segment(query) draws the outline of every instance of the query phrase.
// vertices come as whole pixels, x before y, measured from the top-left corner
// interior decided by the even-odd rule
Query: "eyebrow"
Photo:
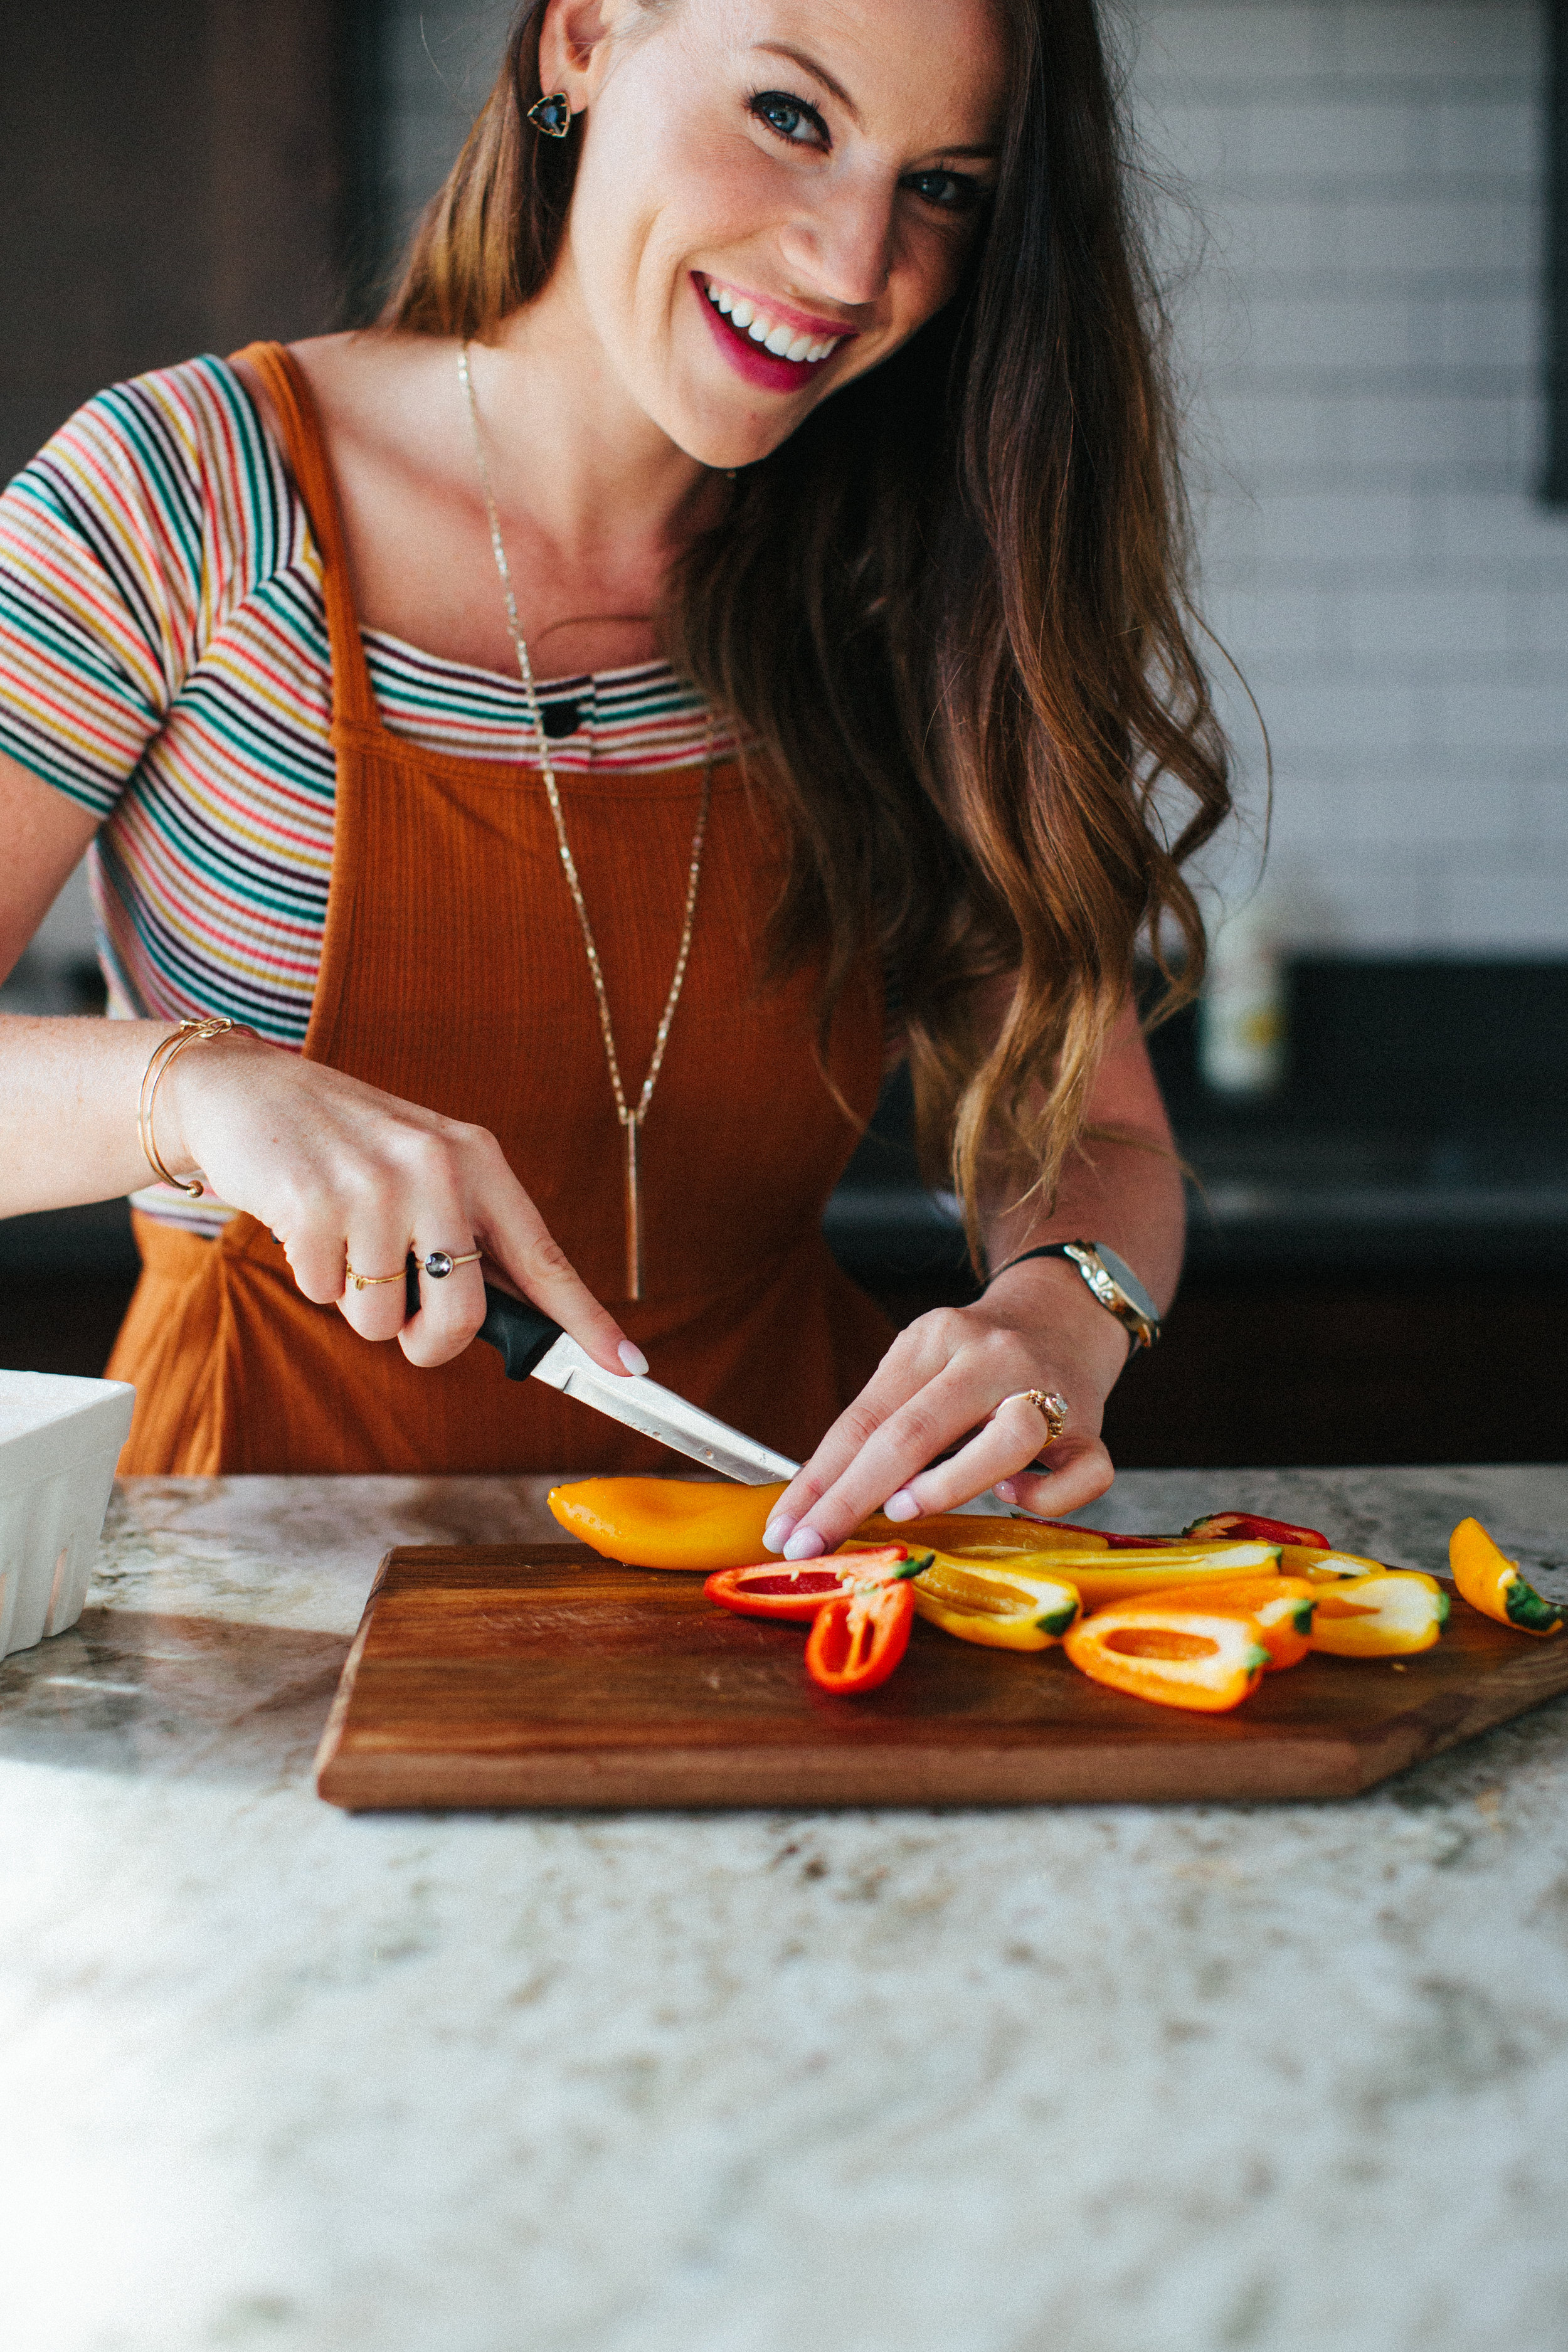
[[[858,128],[861,120],[858,110],[847,91],[821,64],[808,54],[786,44],[773,42],[760,42],[754,45],[758,51],[784,58],[797,65],[813,77],[836,98]],[[964,159],[994,160],[1001,151],[997,144],[946,145],[939,144],[930,152]]]
[[[838,100],[858,126],[860,121],[858,110],[844,87],[815,59],[805,53],[788,45],[773,42],[761,42],[754,45],[759,51],[784,58],[808,72]]]

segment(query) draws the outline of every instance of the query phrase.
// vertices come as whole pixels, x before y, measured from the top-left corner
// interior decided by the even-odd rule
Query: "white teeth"
[[[835,349],[841,337],[816,339],[776,321],[749,299],[710,283],[706,289],[708,299],[736,328],[745,331],[751,339],[774,355],[784,357],[795,363],[821,362]]]

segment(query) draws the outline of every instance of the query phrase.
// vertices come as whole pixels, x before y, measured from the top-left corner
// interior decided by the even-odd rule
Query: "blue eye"
[[[953,212],[968,212],[979,204],[984,192],[980,184],[965,175],[942,171],[932,171],[911,175],[905,183],[925,202],[935,208]]]
[[[830,142],[826,125],[819,112],[806,101],[784,91],[767,90],[754,93],[748,101],[750,111],[783,140],[794,144],[826,147]]]

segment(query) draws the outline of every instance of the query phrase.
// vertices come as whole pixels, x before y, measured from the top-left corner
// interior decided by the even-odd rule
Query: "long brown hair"
[[[823,955],[822,1033],[869,930],[902,1004],[927,1171],[950,1169],[978,1260],[978,1195],[1000,1171],[1048,1199],[1077,1140],[1104,1039],[1131,993],[1137,943],[1149,945],[1165,979],[1159,1013],[1195,988],[1203,965],[1203,921],[1179,867],[1229,811],[1226,748],[1189,633],[1189,526],[1177,461],[1163,318],[1129,196],[1131,168],[1093,0],[998,0],[1012,40],[1011,110],[991,208],[956,299],[889,361],[824,402],[780,447],[740,476],[724,521],[691,546],[669,580],[664,622],[671,659],[756,733],[794,849],[773,932],[775,968]],[[427,209],[384,322],[416,331],[481,338],[544,286],[566,221],[578,141],[537,138],[523,115],[538,96],[539,0],[528,0],[513,27],[500,75],[447,183]],[[993,1041],[978,1030],[976,983],[1016,972],[1011,1012]]]

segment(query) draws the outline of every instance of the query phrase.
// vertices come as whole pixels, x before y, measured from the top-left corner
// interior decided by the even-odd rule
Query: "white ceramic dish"
[[[66,1630],[77,1622],[84,1603],[119,1455],[130,1429],[135,1390],[124,1382],[0,1370],[0,1658]]]

